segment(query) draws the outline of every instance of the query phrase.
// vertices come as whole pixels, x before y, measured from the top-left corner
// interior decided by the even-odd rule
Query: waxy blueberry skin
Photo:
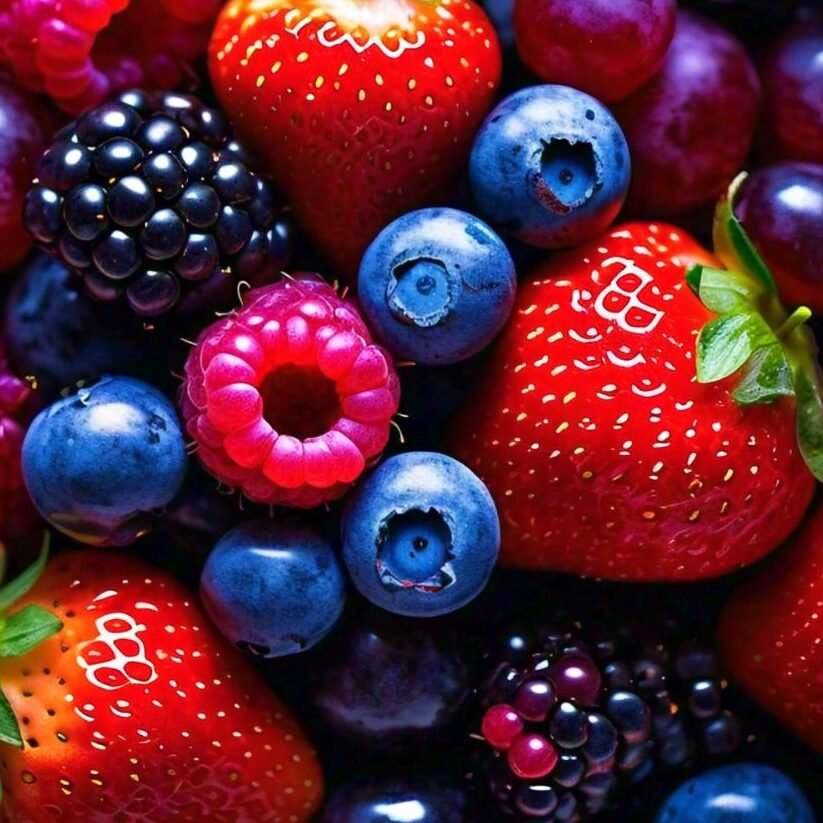
[[[346,565],[355,585],[362,595],[383,609],[408,616],[430,617],[445,614],[464,606],[484,589],[496,561],[500,545],[500,526],[496,509],[486,486],[463,464],[445,455],[433,452],[407,452],[390,458],[381,464],[354,493],[345,514],[343,526],[343,552]]]
[[[484,349],[504,326],[512,310],[516,289],[516,273],[514,263],[505,245],[489,226],[471,214],[451,208],[429,208],[408,213],[389,224],[369,246],[361,263],[358,281],[358,296],[369,323],[379,338],[397,357],[423,364],[447,364],[461,361]]]
[[[78,541],[94,545],[125,545],[132,542],[149,529],[156,513],[171,501],[183,482],[187,461],[183,434],[173,406],[165,396],[153,387],[136,379],[123,377],[105,377],[98,382],[56,402],[40,413],[31,424],[23,444],[22,465],[26,486],[40,513],[56,528]]]
[[[655,819],[655,823],[815,823],[815,816],[807,798],[797,784],[781,771],[768,765],[751,763],[739,763],[704,772],[684,783],[667,798]]]
[[[575,246],[595,237],[615,219],[626,197],[631,175],[629,149],[621,128],[609,110],[593,97],[570,87],[558,85],[542,85],[521,89],[503,100],[488,116],[476,136],[470,159],[470,182],[482,216],[495,227],[526,243],[543,248],[557,248]]]
[[[260,520],[239,525],[221,538],[207,560],[200,580],[200,594],[205,608],[222,633],[238,646],[265,657],[276,657],[301,652],[313,646],[331,630],[342,612],[346,595],[345,577],[332,547],[310,528],[297,522],[271,522]]]

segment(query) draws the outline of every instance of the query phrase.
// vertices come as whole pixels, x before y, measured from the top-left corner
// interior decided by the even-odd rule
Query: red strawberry
[[[776,335],[785,318],[766,270],[762,282],[749,272],[732,273],[696,267],[693,278],[707,304],[725,314],[701,332],[714,315],[688,287],[684,274],[692,262],[714,265],[711,256],[680,230],[661,225],[637,223],[619,227],[594,243],[548,259],[519,289],[518,308],[480,383],[454,427],[453,449],[489,486],[499,508],[504,532],[502,563],[509,566],[550,569],[613,579],[686,580],[718,575],[756,560],[786,539],[802,518],[815,486],[795,440],[791,379],[805,380],[802,387],[805,455],[811,463],[819,462],[815,440],[821,429],[816,394],[809,401],[810,333],[794,318]],[[731,215],[726,202],[718,212],[717,244],[725,260],[739,262],[725,237]],[[727,377],[748,363],[735,401]],[[695,379],[695,341],[699,335],[700,380]]]
[[[726,607],[719,626],[719,646],[730,676],[758,702],[807,743],[823,754],[823,645],[820,640],[823,615],[823,508],[819,508],[787,550],[779,555],[753,580],[736,593]]]
[[[62,820],[90,823],[184,823],[294,823],[307,820],[319,805],[323,781],[315,756],[294,720],[242,657],[217,634],[189,593],[172,579],[132,557],[82,551],[54,557],[33,590],[15,604],[15,612],[54,631],[40,607],[53,611],[63,623],[62,629],[32,649],[0,663],[0,682],[22,730],[23,748],[3,747],[2,766],[5,812],[16,823]],[[13,614],[0,625],[0,651],[20,631]],[[7,710],[0,714],[0,737],[7,742],[13,740]]]
[[[492,101],[500,76],[500,53],[495,31],[481,8],[468,0],[231,0],[219,18],[210,47],[210,73],[218,95],[246,144],[256,149],[272,176],[292,201],[299,221],[342,275],[354,274],[364,249],[382,227],[399,214],[442,197],[456,178],[475,132]]]

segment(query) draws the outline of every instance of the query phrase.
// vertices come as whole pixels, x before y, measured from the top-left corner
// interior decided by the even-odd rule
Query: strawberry
[[[210,72],[217,94],[245,144],[255,149],[269,173],[292,201],[299,222],[342,276],[353,276],[368,242],[395,216],[444,197],[460,171],[474,134],[491,103],[499,81],[501,63],[499,45],[491,22],[473,0],[230,0],[219,18],[210,45]]]
[[[823,646],[820,639],[820,624],[823,607],[823,508],[818,508],[787,550],[779,554],[752,580],[737,591],[726,606],[719,625],[719,648],[729,676],[753,698],[808,744],[823,754]]]
[[[217,634],[189,593],[172,579],[132,557],[80,550],[53,558],[34,587],[18,600],[0,624],[0,680],[6,700],[0,701],[0,739],[20,747],[4,747],[1,763],[5,812],[16,823],[60,820],[93,823],[184,822],[229,823],[294,823],[307,820],[319,805],[323,781],[313,752],[290,714],[236,650]],[[35,568],[25,581],[0,594],[3,607],[30,584]]]
[[[714,245],[731,272],[715,268],[719,263],[683,231],[659,224],[635,223],[616,228],[596,242],[549,259],[521,286],[516,314],[493,355],[482,380],[454,425],[453,451],[488,484],[499,508],[504,535],[501,562],[508,566],[547,569],[625,580],[689,580],[718,575],[757,560],[787,538],[802,518],[815,486],[803,457],[820,477],[821,421],[812,335],[802,324],[809,314],[802,309],[788,319],[775,295],[774,282],[731,212],[729,197],[718,206]],[[798,406],[799,444],[793,431]]]

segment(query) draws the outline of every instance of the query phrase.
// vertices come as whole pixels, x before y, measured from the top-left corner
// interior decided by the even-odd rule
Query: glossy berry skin
[[[378,337],[397,358],[432,365],[455,363],[470,357],[486,347],[505,325],[513,306],[516,289],[516,274],[513,260],[500,238],[482,221],[470,214],[454,209],[429,208],[404,215],[387,226],[370,245],[361,263],[358,278],[358,299],[367,321]]]
[[[157,821],[195,821],[205,823],[307,822],[320,803],[323,787],[321,770],[312,748],[287,709],[237,651],[215,631],[189,591],[167,574],[125,554],[73,551],[53,558],[36,586],[19,604],[35,604],[54,612],[64,623],[63,630],[20,658],[0,662],[3,689],[18,718],[24,718],[24,748],[9,747],[4,753],[4,809],[10,820],[38,823],[51,819],[102,821],[145,817]]]
[[[667,798],[655,818],[655,823],[788,823],[814,823],[816,818],[807,797],[796,783],[783,772],[769,765],[753,763],[736,763],[705,772],[687,781]]]
[[[500,52],[493,26],[479,6],[468,0],[415,0],[402,4],[387,4],[381,0],[345,0],[328,4],[322,0],[232,0],[222,10],[210,46],[210,75],[218,97],[242,139],[257,152],[266,170],[291,201],[298,221],[332,265],[335,276],[355,277],[365,247],[388,222],[405,212],[444,199],[458,177],[475,130],[491,104],[500,76]]]
[[[175,308],[186,313],[217,302],[231,306],[239,278],[258,285],[277,276],[287,261],[289,249],[287,229],[268,183],[249,170],[243,149],[237,144],[223,115],[191,96],[130,91],[97,107],[62,130],[37,165],[37,176],[25,199],[24,222],[35,239],[82,278],[87,291],[97,300],[108,302],[122,298],[136,315],[153,318]]]
[[[813,18],[799,21],[784,31],[770,46],[761,63],[760,69],[764,92],[762,150],[768,158],[794,160],[823,163],[823,19]]]
[[[183,434],[172,404],[154,387],[135,379],[123,377],[107,377],[56,402],[39,414],[30,426],[23,444],[22,463],[26,486],[40,513],[56,528],[78,541],[101,546],[124,545],[132,542],[148,530],[156,513],[170,502],[182,484],[187,461]]]
[[[819,241],[823,233],[823,165],[794,162],[783,162],[758,169],[750,174],[742,186],[735,204],[735,212],[753,243],[776,278],[782,299],[788,305],[808,305],[815,313],[823,311],[823,249]]]
[[[775,548],[798,526],[815,486],[795,443],[794,406],[789,402],[743,408],[733,402],[728,383],[697,384],[693,356],[696,334],[712,316],[685,283],[685,270],[693,261],[718,265],[690,236],[670,226],[635,222],[621,225],[592,243],[554,257],[539,265],[520,287],[515,312],[475,390],[452,426],[451,451],[488,485],[499,509],[503,532],[503,565],[560,571],[610,579],[689,580],[719,575],[753,562]]]
[[[353,304],[341,299],[330,285],[311,275],[298,279],[287,278],[277,283],[245,293],[243,308],[203,329],[187,360],[180,401],[187,432],[198,444],[197,454],[204,467],[225,485],[238,488],[253,502],[311,508],[341,496],[382,451],[388,440],[391,420],[399,404],[399,381],[389,355],[375,343]]]
[[[500,550],[500,525],[494,503],[483,483],[461,463],[445,455],[432,452],[406,452],[387,459],[354,492],[346,511],[342,529],[344,561],[355,585],[362,595],[378,606],[394,613],[417,617],[437,616],[459,609],[478,595],[486,585]]]
[[[353,783],[345,786],[330,797],[320,823],[396,823],[413,814],[413,823],[468,823],[468,802],[465,794],[444,775],[436,775],[430,778],[408,773],[401,776],[378,777]]]
[[[819,675],[823,661],[816,616],[823,601],[823,538],[823,509],[818,509],[794,540],[792,545],[752,581],[741,587],[727,604],[718,628],[718,642],[728,673],[733,680],[791,731],[819,752],[823,752],[823,682]]]
[[[745,163],[753,139],[760,100],[760,86],[755,68],[741,43],[714,23],[682,10],[678,14],[674,38],[659,73],[641,89],[615,106],[614,112],[623,129],[631,151],[633,174],[626,207],[633,215],[661,219],[680,218],[714,202]]]
[[[31,241],[24,229],[21,216],[23,199],[32,177],[35,162],[46,146],[50,118],[38,100],[4,79],[0,84],[0,177],[2,184],[0,188],[0,272],[10,269],[22,260],[31,247]]]
[[[5,0],[0,6],[0,36],[2,61],[12,69],[18,82],[32,91],[47,93],[61,109],[72,114],[79,114],[93,107],[115,92],[133,86],[157,89],[169,89],[191,80],[193,62],[202,55],[220,5],[219,0],[67,0],[57,4],[32,0]]]
[[[0,544],[7,544],[18,539],[31,537],[37,526],[38,518],[24,485],[21,464],[21,453],[26,427],[26,405],[30,395],[30,387],[11,370],[0,336]]]
[[[260,520],[241,524],[222,537],[209,556],[201,577],[200,593],[205,609],[222,633],[238,647],[265,657],[275,657],[303,651],[313,646],[330,631],[341,614],[345,600],[345,579],[338,560],[331,546],[307,526],[297,523],[274,523]]]
[[[34,376],[36,383],[38,400],[48,402],[56,401],[61,390],[83,381],[95,381],[104,374],[118,374],[147,379],[166,355],[160,335],[136,335],[134,326],[124,314],[95,302],[84,293],[81,282],[59,261],[41,253],[32,257],[19,274],[17,282],[7,298],[4,312],[5,336],[11,360],[20,374]]]
[[[514,25],[518,53],[526,65],[543,81],[571,86],[587,93],[606,103],[618,101],[635,91],[652,77],[661,66],[674,33],[677,5],[675,0],[632,0],[616,3],[605,0],[515,0]]]
[[[544,248],[556,248],[577,245],[594,237],[608,227],[620,210],[630,182],[631,166],[627,144],[620,127],[606,108],[589,95],[566,86],[545,85],[525,88],[507,97],[490,113],[477,134],[470,156],[470,183],[481,214],[494,226],[521,241]]]
[[[382,752],[413,752],[454,723],[470,694],[470,672],[464,649],[460,647],[458,635],[452,630],[423,620],[411,624],[374,614],[368,614],[343,633],[327,649],[326,655],[315,668],[310,702],[325,724],[346,744]]]

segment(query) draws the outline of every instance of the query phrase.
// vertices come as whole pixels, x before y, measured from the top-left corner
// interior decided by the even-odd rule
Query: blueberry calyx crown
[[[0,658],[16,657],[25,654],[62,629],[63,623],[57,616],[39,606],[30,605],[8,614],[11,607],[34,586],[44,569],[48,558],[49,537],[46,533],[40,553],[36,561],[17,577],[0,588]],[[0,689],[0,742],[22,748],[24,744],[17,719],[8,700]],[[0,565],[0,579],[4,572],[5,560]]]
[[[743,173],[734,180],[716,208],[713,235],[715,252],[725,266],[725,270],[697,264],[690,267],[686,275],[687,282],[708,309],[719,314],[701,329],[696,345],[697,380],[702,383],[717,382],[740,372],[740,378],[731,396],[741,405],[772,403],[786,397],[795,397],[797,412],[797,439],[801,456],[817,479],[823,480],[823,380],[817,356],[817,347],[813,333],[805,324],[812,312],[804,305],[788,313],[781,302],[773,275],[752,243],[734,212],[735,198],[747,175]]]

